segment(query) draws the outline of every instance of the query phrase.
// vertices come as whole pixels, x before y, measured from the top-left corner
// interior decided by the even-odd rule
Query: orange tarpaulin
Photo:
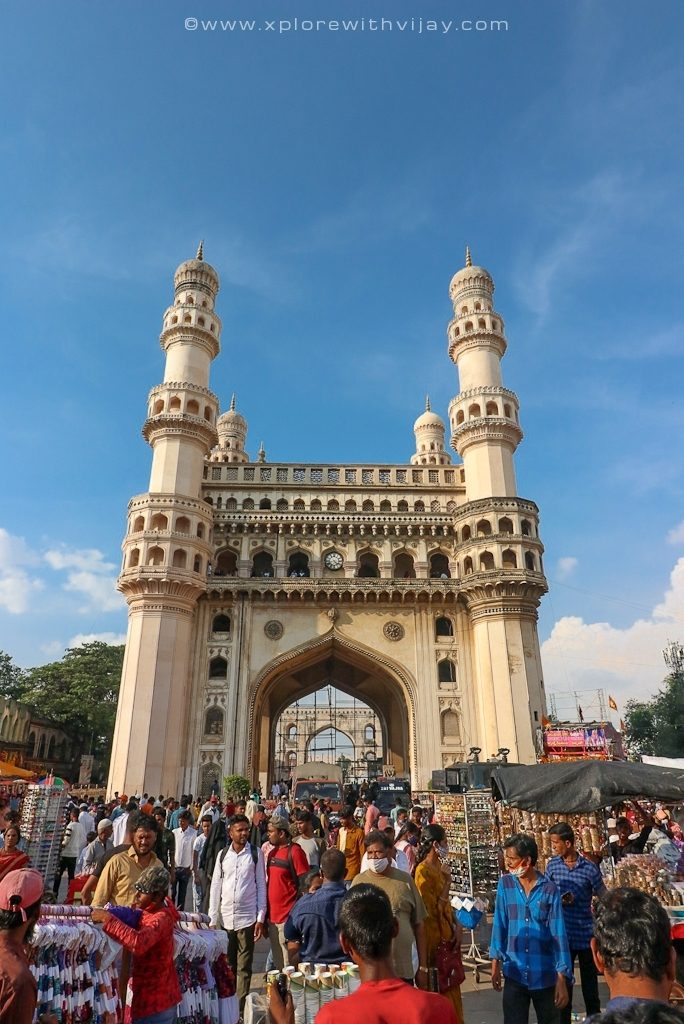
[[[37,773],[20,768],[8,762],[0,761],[0,778],[35,779]]]

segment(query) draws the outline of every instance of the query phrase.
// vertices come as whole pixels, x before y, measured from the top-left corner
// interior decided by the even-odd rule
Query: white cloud
[[[572,575],[578,564],[578,558],[571,556],[558,558],[556,569],[556,577],[559,581],[563,581],[567,579]]]
[[[105,562],[103,553],[96,549],[69,550],[65,545],[57,549],[50,549],[44,554],[45,561],[55,570],[74,569],[92,572],[110,572],[116,568],[115,564]]]
[[[31,549],[23,537],[10,534],[6,529],[0,527],[0,571],[19,566],[38,564],[39,558]]]
[[[88,599],[87,604],[81,607],[78,611],[87,612],[95,610],[101,612],[119,611],[124,606],[124,598],[116,591],[116,583],[114,578],[86,571],[77,571],[69,574],[67,580],[63,586],[64,590],[84,594]]]
[[[24,567],[36,565],[40,561],[22,537],[12,535],[5,528],[0,528],[0,607],[15,615],[26,613],[30,607],[32,595],[43,589],[43,581],[31,577]]]
[[[125,644],[126,640],[126,634],[119,634],[111,632],[107,632],[84,634],[78,634],[71,638],[67,646],[71,648],[82,646],[89,643],[100,642],[116,646]]]
[[[28,611],[31,605],[31,598],[33,594],[43,589],[43,583],[39,580],[31,579],[22,569],[6,572],[0,571],[0,607],[13,614],[22,614]]]
[[[569,616],[556,621],[550,636],[541,646],[547,691],[556,692],[602,688],[615,696],[621,706],[630,698],[646,700],[656,692],[668,672],[661,654],[668,641],[684,637],[684,558],[680,558],[672,571],[669,587],[660,603],[656,605],[649,617],[637,620],[625,628],[617,628],[606,622],[585,623],[581,617]]]
[[[45,551],[44,560],[55,571],[68,571],[67,578],[63,585],[64,590],[85,595],[88,599],[87,604],[80,608],[79,612],[110,612],[119,610],[123,605],[123,598],[116,590],[115,577],[111,574],[116,567],[113,563],[105,561],[105,555],[98,549],[70,549],[65,545]]]
[[[684,519],[678,525],[674,527],[668,532],[667,538],[668,544],[677,545],[684,544]]]

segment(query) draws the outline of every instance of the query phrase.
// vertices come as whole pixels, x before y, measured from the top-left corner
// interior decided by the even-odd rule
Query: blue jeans
[[[177,1018],[177,1007],[174,1006],[166,1010],[140,1018],[135,1018],[134,1024],[173,1024]]]

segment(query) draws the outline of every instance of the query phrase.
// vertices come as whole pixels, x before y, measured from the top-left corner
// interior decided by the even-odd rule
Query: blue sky
[[[113,587],[128,497],[146,488],[150,454],[140,436],[147,392],[163,375],[157,336],[176,264],[194,253],[199,237],[222,280],[223,349],[211,380],[225,407],[236,389],[254,453],[263,438],[269,458],[308,461],[405,461],[413,449],[412,423],[428,390],[442,415],[459,386],[446,352],[449,278],[462,263],[465,242],[494,276],[509,340],[503,379],[519,394],[525,439],[517,457],[519,491],[540,504],[551,594],[543,603],[540,626],[548,686],[557,690],[603,686],[620,699],[654,691],[665,672],[659,651],[668,637],[684,639],[682,200],[682,4],[504,2],[500,0],[164,0],[10,3],[4,9],[5,47],[0,75],[5,115],[0,157],[4,354],[0,451],[5,480],[0,499],[0,646],[26,666],[54,657],[79,636],[122,634],[126,613]],[[381,31],[269,31],[264,21],[386,18],[394,27]],[[255,32],[185,29],[187,19],[256,19]],[[509,30],[466,31],[461,22],[504,18]],[[418,32],[420,17],[454,23],[449,30]]]

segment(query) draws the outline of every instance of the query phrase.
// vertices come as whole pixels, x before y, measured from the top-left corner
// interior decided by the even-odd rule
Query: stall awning
[[[492,783],[497,795],[510,806],[543,813],[577,813],[588,812],[627,800],[642,797],[673,803],[684,802],[684,770],[646,765],[640,763],[582,760],[570,762],[529,765],[501,765],[492,770]]]
[[[18,767],[15,765],[4,761],[0,761],[0,778],[29,779],[35,779],[36,775],[35,773]]]

